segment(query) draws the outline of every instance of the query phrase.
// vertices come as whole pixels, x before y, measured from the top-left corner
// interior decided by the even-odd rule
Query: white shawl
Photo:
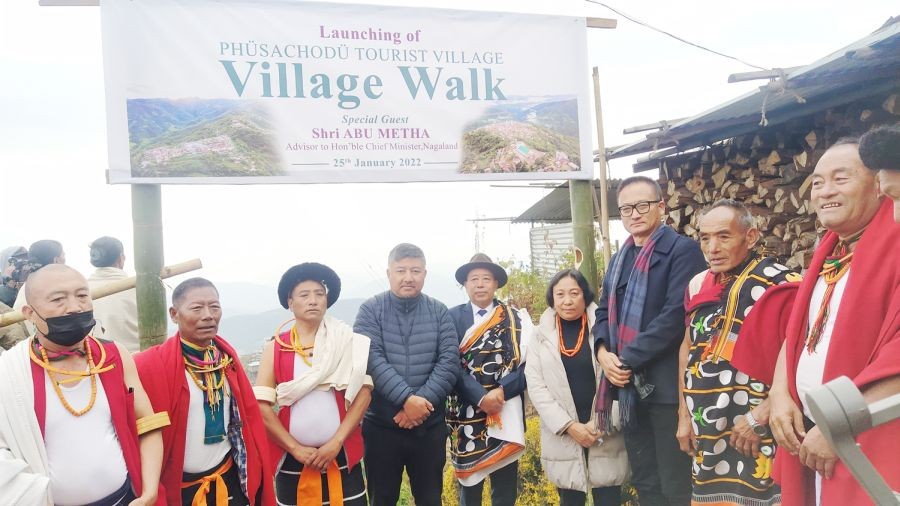
[[[366,374],[370,341],[368,337],[354,333],[351,327],[341,321],[326,315],[317,331],[314,342],[314,350],[316,360],[308,371],[292,380],[278,385],[276,389],[278,406],[290,406],[313,390],[328,390],[332,388],[345,391],[344,396],[348,403],[352,402],[364,384],[371,386],[373,381]]]
[[[0,357],[0,504],[13,504],[26,506],[53,505],[50,489],[49,466],[43,438],[34,409],[34,393],[29,353],[30,339],[20,342]]]

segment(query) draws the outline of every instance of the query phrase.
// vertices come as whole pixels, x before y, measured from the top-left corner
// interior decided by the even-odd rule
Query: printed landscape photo
[[[275,145],[268,118],[262,108],[251,102],[235,100],[173,99],[142,99],[127,100],[127,108],[132,175],[136,177],[221,177],[276,176],[284,173]]]
[[[458,172],[463,173],[536,172],[564,172],[580,170],[580,155],[577,98],[572,96],[512,98],[508,101],[491,107],[480,118],[466,126],[463,133],[463,157]]]

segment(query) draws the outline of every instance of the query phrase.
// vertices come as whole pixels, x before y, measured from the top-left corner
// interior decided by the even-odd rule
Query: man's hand
[[[396,424],[401,428],[406,429],[410,429],[415,428],[418,424],[409,419],[404,410],[400,410],[393,419]]]
[[[597,351],[597,359],[605,375],[612,385],[619,387],[624,387],[629,381],[633,372],[621,368],[623,364],[615,354],[607,351],[605,346],[600,346]]]
[[[434,410],[432,404],[426,399],[420,396],[412,395],[404,402],[403,410],[408,418],[412,421],[422,421],[430,415]]]
[[[801,444],[800,440],[806,436],[803,420],[803,414],[786,390],[771,390],[769,393],[770,409],[769,427],[776,441],[779,446],[794,455],[799,453]]]
[[[311,460],[315,453],[316,449],[314,448],[301,445],[297,445],[290,453],[296,460],[305,466],[307,465],[311,465]]]
[[[150,506],[154,505],[157,501],[157,494],[155,489],[152,494],[148,493],[141,496],[135,499],[129,503],[129,506]]]
[[[758,457],[761,439],[754,431],[747,421],[745,416],[741,416],[735,424],[730,437],[730,445],[736,449],[740,453],[746,456]]]
[[[311,466],[321,471],[325,471],[328,466],[341,450],[343,444],[333,438],[327,442],[327,443],[315,450],[310,463]]]
[[[485,395],[480,402],[478,407],[484,412],[489,415],[495,415],[500,412],[505,402],[505,396],[502,387],[492,390]]]
[[[693,430],[692,421],[690,415],[679,413],[676,435],[679,444],[679,448],[684,452],[691,456],[694,456],[697,449],[696,440],[696,436]]]
[[[836,454],[818,428],[819,427],[813,427],[803,440],[799,450],[799,459],[805,466],[816,471],[826,479],[830,479],[833,475],[834,469],[837,459]]]

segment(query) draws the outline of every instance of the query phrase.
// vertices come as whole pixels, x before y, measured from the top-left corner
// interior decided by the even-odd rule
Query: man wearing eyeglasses
[[[678,349],[685,331],[684,293],[689,280],[707,267],[699,244],[662,223],[665,207],[661,189],[655,180],[642,176],[634,176],[623,181],[618,188],[619,209],[623,224],[630,236],[612,259],[605,275],[593,333],[596,340],[597,358],[603,370],[596,405],[600,430],[610,432],[623,428],[632,474],[631,482],[638,491],[642,506],[688,506],[691,494],[691,459],[680,451],[676,437],[678,402],[677,384],[673,381],[678,367]],[[613,410],[614,400],[619,409]]]

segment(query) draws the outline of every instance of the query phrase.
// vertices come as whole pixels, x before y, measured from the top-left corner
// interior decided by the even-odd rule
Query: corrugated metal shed
[[[571,206],[569,195],[568,181],[555,188],[551,192],[513,220],[513,223],[566,223],[571,222]],[[616,197],[616,189],[621,180],[609,180],[607,197],[609,204],[609,219],[618,219],[619,215]],[[594,186],[598,204],[601,198],[598,180],[594,180]]]
[[[529,232],[532,269],[544,275],[552,275],[559,270],[561,257],[572,249],[574,245],[572,227],[570,223],[532,228]]]
[[[650,133],[644,140],[616,148],[609,154],[608,158],[618,158],[668,148],[675,148],[670,152],[660,153],[660,157],[759,130],[764,103],[768,128],[794,118],[804,116],[863,98],[900,90],[900,17],[895,17],[874,33],[811,64],[794,70],[755,91],[678,122],[664,131]],[[798,96],[805,102],[800,103]]]

